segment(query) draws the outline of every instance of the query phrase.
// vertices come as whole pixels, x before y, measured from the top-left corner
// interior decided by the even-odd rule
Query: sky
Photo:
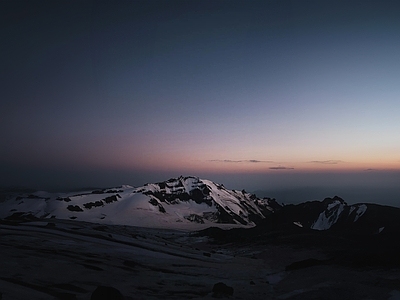
[[[400,5],[395,1],[196,1],[37,1],[1,0],[0,5],[0,123],[1,127],[0,168],[1,186],[27,186],[42,189],[56,189],[127,184],[138,185],[184,175],[194,175],[221,182],[231,188],[265,191],[328,187],[395,189],[400,203],[400,117]]]

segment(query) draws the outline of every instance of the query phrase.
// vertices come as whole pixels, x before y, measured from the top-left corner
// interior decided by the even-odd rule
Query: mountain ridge
[[[266,197],[260,198],[255,195],[244,190],[229,190],[219,183],[193,176],[181,176],[156,183],[148,183],[139,187],[124,185],[117,187],[91,190],[78,193],[48,193],[43,191],[27,193],[6,198],[0,206],[0,218],[10,220],[28,216],[41,219],[49,219],[54,218],[78,220],[99,223],[161,228],[172,228],[186,230],[197,230],[209,227],[218,227],[226,229],[236,227],[250,228],[257,226],[268,230],[272,228],[289,229],[298,228],[317,231],[336,230],[357,230],[361,232],[367,231],[381,233],[386,231],[394,226],[385,226],[384,217],[378,215],[369,220],[376,210],[386,210],[377,205],[362,203],[348,205],[341,197],[326,198],[322,201],[309,201],[298,204],[281,205],[275,199]],[[388,215],[396,214],[400,209],[388,208]]]
[[[140,187],[133,187],[129,185],[123,185],[115,188],[99,189],[78,193],[57,193],[37,192],[18,196],[1,204],[0,218],[10,218],[27,214],[44,219],[49,218],[74,219],[92,222],[150,227],[185,228],[195,229],[214,225],[222,227],[253,227],[256,223],[281,207],[274,199],[266,198],[261,199],[244,190],[240,191],[226,189],[223,185],[194,176],[180,177],[160,182],[146,184]]]

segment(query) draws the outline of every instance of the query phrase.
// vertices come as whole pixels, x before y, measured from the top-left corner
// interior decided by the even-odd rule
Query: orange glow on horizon
[[[185,174],[190,174],[194,175],[205,172],[214,173],[290,173],[309,172],[313,173],[324,172],[330,172],[334,173],[347,172],[374,171],[400,171],[400,162],[353,162],[331,161],[286,162],[257,161],[243,160],[222,161],[216,160],[197,160],[188,158],[163,160],[159,158],[149,161],[142,161],[137,163],[125,164],[117,164],[119,168],[126,170],[133,169],[140,169],[150,171],[172,171]]]

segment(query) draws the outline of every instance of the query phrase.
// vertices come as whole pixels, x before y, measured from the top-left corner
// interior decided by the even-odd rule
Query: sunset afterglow
[[[2,148],[0,154],[2,184],[44,188],[86,185],[141,184],[149,180],[164,180],[166,176],[190,175],[215,177],[234,186],[237,181],[228,176],[257,176],[259,185],[249,184],[253,189],[264,189],[277,178],[284,184],[286,175],[288,185],[297,184],[302,175],[319,173],[334,174],[377,173],[400,174],[400,84],[400,50],[398,6],[395,2],[357,1],[322,2],[318,1],[134,1],[117,3],[67,2],[40,7],[29,1],[22,1],[22,6],[9,1],[2,1],[0,11],[5,25],[1,31],[3,48],[2,52],[1,127]]]

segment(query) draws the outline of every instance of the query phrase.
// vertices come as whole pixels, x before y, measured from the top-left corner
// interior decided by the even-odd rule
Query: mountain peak
[[[338,203],[346,205],[348,204],[340,197],[335,195],[333,198],[328,197],[323,200],[323,203],[328,205],[334,203]]]
[[[194,218],[195,212],[191,213],[191,219],[198,221],[201,220],[207,220],[219,223],[238,224],[245,226],[254,226],[257,221],[262,219],[268,214],[280,208],[280,205],[275,202],[271,201],[272,206],[267,199],[260,199],[244,190],[240,192],[235,190],[229,190],[220,184],[193,176],[180,177],[176,178],[172,178],[163,182],[159,182],[154,184],[150,184],[140,187],[135,190],[136,193],[142,193],[150,197],[152,202],[159,207],[168,208],[168,205],[189,204],[194,202],[198,205],[206,205],[209,211],[201,213]]]

